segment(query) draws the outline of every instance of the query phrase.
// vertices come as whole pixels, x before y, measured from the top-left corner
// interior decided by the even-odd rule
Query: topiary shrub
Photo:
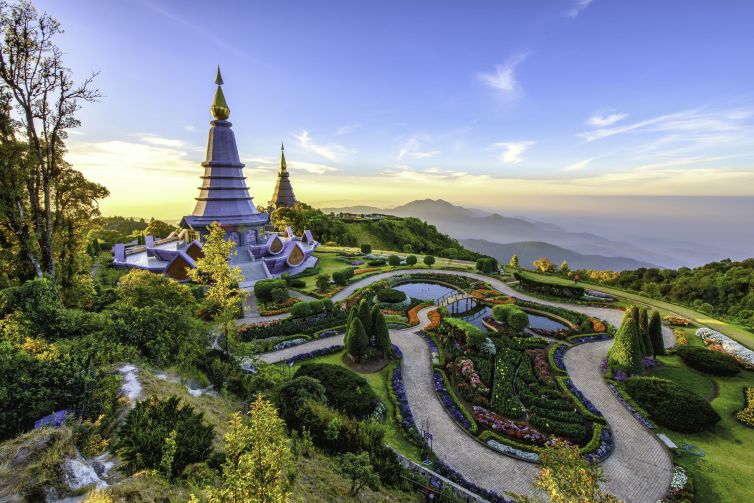
[[[401,261],[400,257],[396,255],[390,255],[388,258],[388,264],[393,267],[396,267],[400,265]]]
[[[318,380],[324,387],[328,405],[333,408],[349,416],[356,418],[365,418],[373,412],[379,400],[367,381],[353,372],[341,366],[329,364],[307,363],[301,366],[295,374],[296,378],[307,376]]]
[[[293,305],[290,311],[292,316],[296,318],[300,318],[308,316],[312,313],[311,307],[309,303],[304,302],[300,302]]]
[[[301,376],[293,379],[287,382],[280,387],[277,400],[278,409],[281,417],[285,420],[289,427],[294,428],[299,426],[299,418],[308,400],[323,404],[327,403],[325,388],[317,379],[307,376]]]
[[[687,433],[694,433],[702,431],[717,423],[721,418],[708,402],[702,397],[671,381],[652,377],[632,377],[625,382],[625,388],[631,397],[650,414],[650,418],[659,424],[676,431]]]
[[[677,353],[686,364],[695,369],[706,373],[721,376],[732,376],[738,374],[741,369],[740,364],[732,357],[719,351],[710,350],[702,347],[684,346],[677,347]]]
[[[380,267],[385,265],[387,261],[383,260],[373,260],[366,263],[369,264],[367,265],[374,267]]]
[[[418,260],[416,256],[414,255],[408,255],[405,260],[407,265],[412,266],[416,264]]]
[[[304,280],[296,278],[294,278],[290,280],[290,286],[294,288],[303,288],[306,286],[306,282]]]
[[[362,243],[360,247],[362,254],[369,254],[372,252],[372,248],[371,244],[366,243]]]
[[[616,335],[613,343],[608,353],[608,362],[611,368],[634,374],[644,371],[643,362],[643,356],[640,344],[640,335],[636,312],[636,308],[632,307],[627,310],[624,316],[621,326]]]
[[[317,314],[323,312],[325,309],[324,302],[321,300],[316,300],[309,302],[310,310],[311,310],[311,314]]]
[[[286,289],[287,287],[286,281],[282,279],[268,279],[257,281],[254,285],[254,294],[259,300],[268,301],[272,299],[272,291],[277,288],[281,288]]]
[[[333,311],[335,305],[333,300],[331,299],[327,298],[322,300],[324,306],[325,312],[329,312]]]
[[[378,291],[376,296],[378,301],[384,303],[388,303],[393,304],[401,302],[406,299],[406,294],[402,291],[390,288],[385,288]]]
[[[160,400],[155,397],[139,402],[129,413],[119,431],[116,452],[124,463],[124,468],[130,473],[146,469],[161,470],[166,466],[163,459],[167,446],[166,441],[175,430],[175,451],[169,464],[171,473],[167,474],[169,478],[178,475],[190,464],[206,460],[210,455],[214,431],[212,427],[204,424],[203,413],[195,412],[192,406],[181,404],[177,397],[173,396],[165,400]]]

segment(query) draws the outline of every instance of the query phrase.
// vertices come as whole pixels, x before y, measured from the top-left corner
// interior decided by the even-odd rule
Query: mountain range
[[[672,257],[637,247],[629,243],[612,240],[587,232],[572,232],[550,223],[534,221],[522,218],[510,217],[454,205],[444,200],[423,199],[390,209],[367,206],[356,206],[341,208],[322,208],[324,212],[367,214],[377,213],[405,217],[417,217],[435,226],[441,231],[460,241],[469,249],[492,256],[507,263],[512,254],[517,254],[522,264],[529,264],[537,258],[545,256],[558,263],[565,259],[571,268],[585,268],[607,270],[621,270],[660,266],[673,267],[678,265]]]

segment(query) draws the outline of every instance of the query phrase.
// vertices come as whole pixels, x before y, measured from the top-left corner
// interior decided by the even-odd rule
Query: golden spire
[[[282,141],[281,144],[281,155],[280,168],[281,172],[283,172],[287,170],[287,166],[286,161],[284,155],[284,145]]]
[[[217,88],[211,108],[212,117],[216,120],[227,120],[230,114],[230,110],[228,106],[221,88],[224,83],[221,74],[219,65],[218,64],[215,84],[217,84]]]

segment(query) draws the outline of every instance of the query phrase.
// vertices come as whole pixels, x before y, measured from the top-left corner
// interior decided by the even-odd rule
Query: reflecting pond
[[[446,295],[459,292],[457,290],[441,284],[426,282],[408,282],[392,287],[395,289],[403,292],[409,297],[424,300],[429,300],[437,302],[441,298]]]
[[[530,328],[537,328],[551,330],[556,330],[567,329],[568,327],[560,322],[556,321],[544,316],[528,313],[529,320],[529,324]]]

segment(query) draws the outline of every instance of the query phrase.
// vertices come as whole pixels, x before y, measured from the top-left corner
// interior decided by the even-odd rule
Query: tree
[[[551,262],[549,258],[545,257],[542,257],[532,262],[534,266],[539,272],[549,273],[555,271],[555,265]]]
[[[416,264],[418,260],[416,256],[414,255],[408,255],[405,260],[407,265],[412,266]]]
[[[560,267],[560,273],[565,275],[569,273],[570,271],[568,264],[566,260],[563,260]]]
[[[387,324],[381,311],[378,310],[374,317],[373,330],[374,347],[378,354],[384,358],[392,353],[392,345]]]
[[[393,254],[388,257],[388,264],[393,267],[396,267],[400,265],[401,261],[400,257],[397,255]]]
[[[367,358],[369,350],[369,338],[359,317],[355,317],[352,321],[348,328],[348,332],[346,336],[347,343],[346,347],[346,351],[354,361],[360,362]]]
[[[372,313],[370,309],[368,301],[365,299],[361,299],[356,313],[357,317],[361,320],[362,325],[367,335],[371,337],[371,332],[373,324]]]
[[[173,396],[163,400],[154,397],[138,402],[126,417],[119,431],[116,450],[127,471],[131,473],[145,469],[158,469],[166,467],[163,462],[167,448],[172,452],[170,466],[172,477],[180,474],[187,465],[206,460],[211,452],[214,429],[204,423],[203,413],[197,412],[190,405],[182,405],[177,397]],[[174,442],[166,442],[172,435]]]
[[[615,369],[631,373],[639,373],[644,370],[642,362],[643,358],[639,342],[639,329],[637,321],[637,317],[635,313],[636,307],[632,306],[625,314],[621,325],[615,336],[613,343],[608,353],[608,363]]]
[[[435,257],[431,255],[425,255],[423,260],[424,264],[431,268],[432,266],[435,262]]]
[[[16,191],[12,195],[17,211],[12,217],[21,232],[18,241],[37,275],[49,274],[53,281],[57,281],[58,256],[56,238],[65,219],[59,219],[60,197],[63,193],[75,202],[77,194],[61,188],[62,178],[72,171],[63,158],[68,130],[81,125],[75,115],[82,103],[96,101],[101,94],[91,86],[95,75],[90,76],[80,84],[74,84],[70,71],[62,61],[63,52],[52,41],[62,30],[58,21],[45,13],[40,14],[28,1],[11,5],[4,3],[0,7],[0,30],[4,35],[0,49],[0,78],[15,105],[20,119],[19,125],[28,143],[28,158],[23,170],[19,170],[22,191]],[[98,187],[97,196],[108,193],[103,187],[91,184]]]
[[[217,308],[218,313],[214,318],[221,325],[225,341],[225,350],[229,355],[231,342],[236,328],[235,319],[244,300],[248,293],[238,287],[238,283],[244,279],[243,275],[239,267],[231,267],[229,257],[236,244],[231,241],[225,239],[225,232],[218,222],[213,222],[209,228],[209,233],[202,250],[203,254],[196,262],[196,268],[188,271],[189,276],[193,281],[207,286],[204,298],[209,305]]]
[[[317,289],[321,292],[325,292],[329,290],[330,284],[330,275],[324,273],[317,276],[316,283],[315,282]]]
[[[357,454],[353,453],[347,453],[338,457],[335,463],[337,471],[352,481],[351,482],[350,494],[356,497],[363,487],[368,486],[373,488],[377,486],[379,482],[379,478],[371,464],[369,456],[367,452],[361,452]]]
[[[279,391],[277,402],[281,417],[285,420],[289,427],[293,427],[299,425],[297,420],[308,401],[312,401],[323,404],[327,403],[324,386],[317,380],[311,377],[305,376],[297,377],[283,384]]]
[[[263,399],[261,395],[257,395],[255,402],[250,407],[248,423],[244,421],[239,413],[235,413],[230,420],[229,429],[224,438],[227,455],[223,470],[223,482],[219,488],[209,488],[207,496],[210,503],[235,503],[239,502],[262,503],[288,503],[290,495],[286,478],[292,464],[292,456],[289,445],[289,440],[285,433],[285,426],[271,403]]]
[[[657,356],[666,355],[662,331],[662,323],[659,311],[653,311],[649,325],[649,334],[655,358]]]
[[[369,254],[372,252],[372,248],[371,244],[366,243],[362,243],[360,247],[362,254]]]
[[[403,252],[406,253],[411,253],[414,251],[413,247],[410,243],[406,243],[403,247]]]
[[[539,473],[533,484],[534,488],[541,490],[546,494],[550,503],[616,503],[620,500],[601,490],[599,483],[607,480],[599,464],[591,464],[581,457],[577,446],[573,446],[562,440],[557,440],[553,446],[544,450],[540,456],[540,462]],[[515,501],[538,501],[525,497],[517,497]]]
[[[151,235],[157,239],[161,238],[165,238],[172,233],[177,228],[160,220],[156,220],[152,217],[144,232],[146,236],[147,235]]]
[[[486,273],[492,273],[497,272],[498,268],[498,264],[496,259],[492,257],[482,257],[476,260],[476,269],[481,272]]]
[[[517,269],[519,268],[519,260],[518,255],[514,254],[513,254],[509,262],[509,266],[512,268]]]
[[[641,344],[644,356],[653,356],[654,352],[649,331],[649,320],[647,308],[640,308],[638,321],[641,338]]]

